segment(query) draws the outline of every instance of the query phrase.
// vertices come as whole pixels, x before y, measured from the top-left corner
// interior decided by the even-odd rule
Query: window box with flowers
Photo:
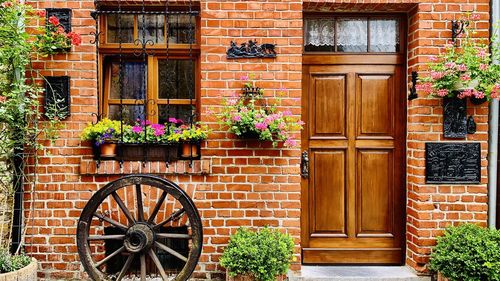
[[[280,142],[286,147],[296,147],[298,144],[293,133],[301,130],[303,122],[292,115],[291,110],[279,111],[278,108],[280,99],[278,98],[276,103],[269,106],[264,95],[264,90],[255,86],[250,76],[244,76],[240,79],[244,81],[243,92],[240,96],[234,95],[232,97],[224,99],[222,111],[218,115],[220,123],[228,128],[228,131],[243,139],[257,139],[261,141],[268,141],[272,143],[273,147],[277,147]],[[285,90],[281,89],[278,94],[283,95]]]
[[[59,19],[55,16],[50,16],[47,20],[46,26],[39,29],[40,34],[37,35],[36,46],[42,56],[47,56],[62,53],[66,53],[70,51],[73,46],[79,46],[82,41],[81,37],[78,33],[72,32],[66,32],[64,28],[60,23]],[[41,17],[45,16],[45,11],[39,11],[38,13]]]
[[[464,33],[454,42],[448,42],[439,56],[433,56],[428,66],[430,72],[429,76],[421,78],[417,86],[418,90],[430,96],[443,98],[443,126],[444,136],[448,138],[465,138],[467,133],[475,133],[475,124],[472,117],[467,118],[467,97],[473,104],[478,105],[490,100],[500,98],[500,65],[490,64],[494,60],[500,58],[498,45],[494,44],[490,48],[484,41],[478,38],[472,38],[475,33],[473,27],[479,16],[468,13],[463,16],[461,22],[464,27]]]
[[[117,153],[117,144],[118,140],[121,136],[122,129],[126,129],[126,127],[122,127],[122,125],[119,121],[111,120],[107,118],[104,118],[95,124],[89,124],[83,131],[81,135],[81,139],[85,141],[91,141],[95,157],[100,158],[112,158],[116,157]]]

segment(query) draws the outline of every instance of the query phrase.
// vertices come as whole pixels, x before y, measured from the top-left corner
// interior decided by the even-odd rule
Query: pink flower
[[[479,69],[483,71],[487,70],[489,67],[489,65],[485,64],[480,64]]]
[[[132,130],[134,133],[139,133],[143,132],[143,128],[139,126],[134,126],[133,125]]]
[[[461,64],[459,65],[458,66],[458,70],[461,71],[467,71],[467,66],[465,64]]]
[[[238,103],[238,99],[234,98],[230,98],[232,99],[228,99],[227,104],[233,106],[231,105],[236,105]]]
[[[462,91],[457,97],[461,99],[464,98],[468,97],[473,96],[473,90],[471,89],[466,89]]]
[[[461,76],[460,79],[460,80],[465,81],[469,81],[471,78],[469,74],[465,74]]]
[[[241,116],[239,115],[234,115],[232,118],[232,119],[234,122],[238,122],[241,121]]]
[[[436,56],[431,56],[430,59],[430,61],[435,62],[439,61],[439,58]]]
[[[445,74],[444,72],[440,72],[432,71],[431,74],[432,79],[437,80],[441,79]]]
[[[262,116],[262,115],[258,113],[259,114],[255,114],[256,119],[257,118],[261,118]]]
[[[282,130],[286,128],[286,123],[282,122],[278,125],[278,127],[281,131]]]
[[[52,25],[57,26],[60,24],[59,19],[55,16],[51,16],[50,18],[49,16],[49,21]]]
[[[248,75],[244,75],[240,77],[240,80],[243,81],[248,81],[249,80],[249,76]]]
[[[82,40],[80,35],[74,32],[69,32],[67,35],[67,37],[71,39],[71,41],[72,45],[77,46],[79,46],[81,44]]]
[[[173,117],[169,117],[171,118],[168,118],[168,122],[171,123],[177,123],[177,119]]]
[[[13,5],[13,3],[9,1],[2,3],[2,7],[7,8],[8,7],[12,7]]]
[[[0,103],[2,103],[6,101],[8,99],[4,96],[0,96]]]
[[[471,14],[471,19],[474,20],[479,20],[480,19],[480,15],[476,13],[472,13],[474,14]]]
[[[294,139],[290,137],[291,138],[286,139],[284,143],[284,146],[287,147],[293,147],[297,146],[297,141]]]
[[[432,84],[430,83],[424,83],[420,84],[417,84],[416,87],[417,91],[422,92],[428,94],[432,93],[433,91]]]
[[[285,110],[284,112],[283,110],[283,116],[291,116],[292,114],[293,113],[289,110]]]
[[[440,89],[442,90],[438,90],[437,93],[438,96],[443,97],[447,96],[448,94],[449,93],[447,89]]]
[[[46,16],[46,11],[44,10],[40,10],[36,12],[36,15],[43,18],[44,17]]]
[[[500,84],[496,84],[493,88],[491,93],[491,97],[494,98],[499,99],[500,97]]]
[[[445,67],[449,69],[452,69],[456,67],[456,63],[454,62],[448,62],[444,64]]]
[[[484,92],[478,91],[474,91],[474,93],[473,93],[475,98],[480,99],[484,98],[485,96]]]
[[[305,122],[301,120],[300,120],[296,123],[301,126],[305,125]]]
[[[260,130],[263,131],[267,129],[267,124],[262,122],[257,123],[255,124],[255,128]]]
[[[151,125],[151,122],[148,120],[144,120],[146,121],[141,121],[141,126],[147,126]]]

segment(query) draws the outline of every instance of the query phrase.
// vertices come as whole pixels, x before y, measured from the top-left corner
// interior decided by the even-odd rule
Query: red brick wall
[[[421,67],[430,54],[435,54],[450,35],[450,21],[462,11],[476,10],[481,13],[480,36],[487,36],[488,0],[396,1],[310,1],[303,4],[301,0],[235,1],[219,1],[205,0],[200,2],[201,14],[201,120],[210,123],[214,131],[202,152],[205,162],[185,175],[170,171],[165,176],[188,190],[196,190],[195,202],[204,221],[204,246],[197,277],[212,278],[219,276],[218,258],[230,234],[240,226],[255,226],[270,225],[285,229],[295,237],[298,246],[300,230],[300,202],[299,149],[274,149],[258,143],[239,140],[221,130],[212,115],[204,113],[218,108],[222,96],[228,96],[241,88],[240,76],[253,72],[267,96],[274,96],[280,88],[288,88],[283,104],[300,116],[302,33],[302,11],[372,11],[376,10],[408,12],[409,19],[408,73]],[[40,260],[41,278],[79,278],[82,270],[76,252],[75,230],[80,211],[94,192],[119,174],[115,164],[107,163],[98,171],[88,160],[92,151],[78,139],[80,132],[92,118],[89,112],[97,111],[95,47],[90,43],[92,36],[88,35],[94,28],[94,22],[90,17],[94,0],[78,1],[38,1],[32,3],[39,8],[56,7],[73,8],[73,30],[84,35],[83,45],[75,48],[69,54],[50,57],[35,63],[44,75],[71,75],[72,116],[65,122],[66,128],[60,132],[61,138],[40,158],[39,181],[35,188],[33,205],[28,201],[26,206],[35,208],[28,223],[27,251]],[[473,113],[478,126],[478,133],[468,136],[467,141],[480,141],[482,150],[482,184],[472,186],[445,186],[426,185],[424,177],[424,144],[428,141],[443,141],[441,100],[422,97],[408,103],[408,185],[407,264],[423,272],[431,247],[442,228],[452,222],[465,221],[486,222],[486,196],[487,106],[469,106],[469,115]],[[278,45],[276,59],[251,59],[227,60],[225,54],[231,40],[240,43],[254,38],[260,43],[274,43]]]

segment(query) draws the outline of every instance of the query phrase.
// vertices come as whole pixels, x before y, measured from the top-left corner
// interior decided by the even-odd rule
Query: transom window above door
[[[401,46],[400,37],[402,27],[401,22],[398,17],[388,17],[376,16],[370,17],[334,16],[325,16],[313,16],[304,18],[304,50],[307,52],[337,52],[360,53],[397,53],[401,51]]]

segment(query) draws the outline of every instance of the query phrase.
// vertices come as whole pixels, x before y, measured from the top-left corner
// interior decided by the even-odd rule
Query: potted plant
[[[209,129],[205,126],[198,123],[190,125],[184,124],[178,127],[174,128],[172,133],[168,137],[169,141],[181,143],[181,148],[180,153],[182,158],[188,159],[197,158],[200,156],[200,142],[208,138]]]
[[[94,148],[102,158],[111,158],[116,156],[116,150],[117,142],[121,135],[122,125],[120,121],[112,120],[104,118],[95,124],[89,124],[83,131],[81,135],[81,139],[87,141],[91,141]],[[124,130],[129,126],[123,125]]]
[[[303,122],[294,117],[291,110],[279,111],[277,102],[271,106],[268,106],[262,89],[255,86],[248,76],[245,76],[241,79],[245,81],[243,89],[243,94],[239,97],[235,95],[229,98],[223,100],[223,108],[218,116],[220,124],[226,126],[229,132],[233,133],[238,137],[243,138],[258,139],[262,141],[270,141],[275,148],[279,143],[283,142],[285,147],[294,147],[298,145],[293,132],[302,130]],[[279,93],[284,95],[284,88]]]
[[[8,250],[2,249],[4,250],[0,250],[0,280],[37,280],[37,263],[36,259],[26,256],[22,254],[16,255],[11,255]]]
[[[154,124],[147,120],[143,121],[138,120],[134,126],[128,126],[123,135],[122,156],[123,160],[138,161],[146,160],[157,161],[168,161],[175,160],[177,155],[177,143],[168,139],[169,136],[177,126],[177,122],[172,122],[174,118],[170,118],[170,122],[165,125],[154,123]]]
[[[445,230],[444,235],[437,238],[437,243],[432,252],[430,262],[430,269],[435,272],[439,273],[441,279],[446,278],[451,281],[493,280],[500,280],[500,230],[484,228],[473,224],[463,224],[456,227],[450,227]]]
[[[45,28],[41,27],[39,31],[41,33],[36,36],[35,46],[39,52],[43,56],[47,56],[70,51],[72,46],[78,46],[81,44],[82,40],[80,35],[74,32],[66,32],[64,28],[60,23],[60,19],[55,16],[50,16],[47,20]],[[38,13],[40,17],[45,17],[45,13],[46,12],[42,11]]]
[[[463,99],[469,97],[473,103],[478,104],[491,99],[500,97],[500,65],[491,64],[493,58],[499,58],[499,49],[497,44],[491,45],[491,54],[489,51],[489,47],[486,42],[480,40],[471,36],[476,33],[472,27],[478,18],[477,15],[468,13],[462,18],[461,23],[464,28],[463,35],[455,42],[448,42],[439,56],[435,56],[431,57],[431,62],[427,65],[430,72],[429,76],[419,79],[419,83],[417,89],[432,96]]]
[[[229,243],[225,249],[220,259],[221,265],[227,269],[226,280],[237,281],[246,280],[251,281],[255,280],[262,281],[284,280],[284,275],[288,272],[290,265],[294,258],[293,253],[294,243],[292,238],[288,234],[284,234],[277,230],[272,230],[266,227],[258,231],[252,231],[245,228],[241,228],[233,235],[231,235]]]

